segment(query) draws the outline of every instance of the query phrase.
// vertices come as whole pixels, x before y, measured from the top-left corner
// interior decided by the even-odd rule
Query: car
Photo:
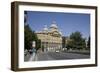
[[[59,50],[54,51],[57,53],[59,53]]]
[[[29,53],[32,54],[33,52],[32,48],[31,50],[30,48]]]

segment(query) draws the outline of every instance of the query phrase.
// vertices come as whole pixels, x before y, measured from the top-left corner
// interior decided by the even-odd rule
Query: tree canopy
[[[40,41],[37,36],[35,32],[31,30],[32,29],[28,26],[30,25],[25,25],[24,30],[24,36],[25,34],[24,39],[24,45],[25,49],[29,49],[27,50],[32,49],[32,42],[35,41],[36,43],[36,47],[34,48],[39,49],[40,47]],[[37,44],[38,44],[38,45],[37,46]]]
[[[90,49],[90,35],[88,38],[87,44],[87,48]]]
[[[71,34],[67,43],[67,48],[80,49],[86,48],[85,38],[83,38],[81,33],[79,31],[75,31],[77,32],[74,32]]]

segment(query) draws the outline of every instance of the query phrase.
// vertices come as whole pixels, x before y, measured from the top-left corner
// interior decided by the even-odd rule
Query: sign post
[[[32,43],[32,47],[35,48],[36,44],[36,42],[34,40]]]

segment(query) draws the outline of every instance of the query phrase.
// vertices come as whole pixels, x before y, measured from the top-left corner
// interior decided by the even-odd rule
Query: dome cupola
[[[58,28],[57,25],[55,21],[53,21],[50,27],[51,28],[56,28],[57,29]]]
[[[44,25],[43,31],[48,31],[47,25]]]

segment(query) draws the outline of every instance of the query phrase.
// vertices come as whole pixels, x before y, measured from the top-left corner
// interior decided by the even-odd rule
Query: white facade
[[[58,27],[55,21],[53,21],[50,27],[47,27],[46,24],[42,31],[38,32],[36,32],[37,36],[41,41],[41,49],[43,49],[43,51],[50,51],[55,52],[56,50],[60,50],[62,47],[62,35],[58,28]]]

